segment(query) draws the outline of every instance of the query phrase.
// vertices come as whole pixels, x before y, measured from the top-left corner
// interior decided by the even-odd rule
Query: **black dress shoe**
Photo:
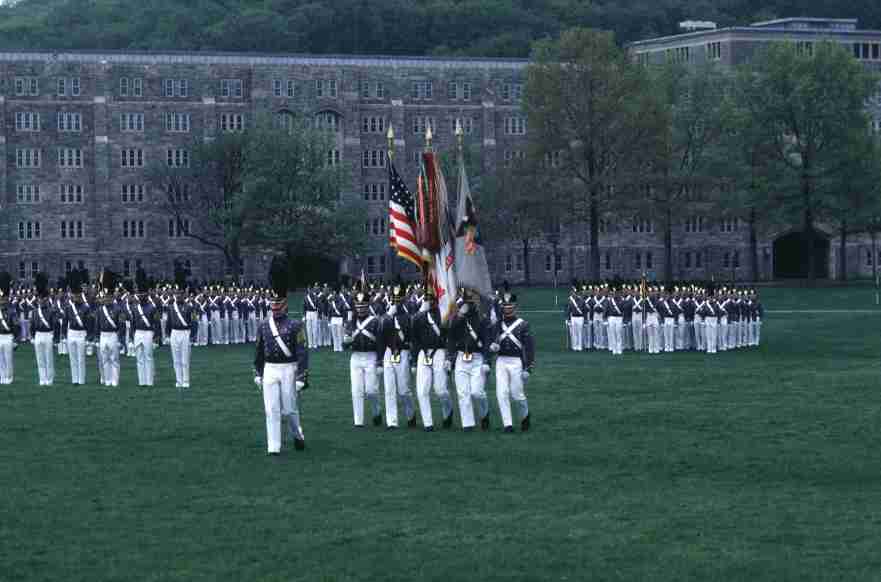
[[[444,429],[448,429],[452,427],[453,423],[453,413],[451,412],[449,416],[448,416],[444,419],[442,424]]]
[[[424,432],[434,432],[434,427],[432,426],[426,426],[428,427],[424,427]]]
[[[364,429],[365,427],[365,425],[361,424],[357,424],[353,425],[353,428],[358,429]]]
[[[267,455],[270,456],[278,456],[281,454],[278,452],[268,452]]]
[[[305,441],[302,439],[294,439],[294,447],[296,450],[301,451],[305,450]]]
[[[474,428],[473,426],[469,427],[464,427],[463,430],[465,432],[473,432]]]
[[[504,433],[513,433],[514,431],[512,426],[505,426],[503,430]]]
[[[377,427],[382,425],[382,417],[381,415],[377,415],[373,417],[373,425]]]
[[[521,430],[525,432],[529,430],[531,425],[530,420],[530,416],[529,414],[521,420]]]
[[[416,416],[414,415],[413,417],[409,419],[407,424],[408,428],[418,428],[418,422]]]
[[[481,421],[481,428],[484,432],[485,431],[489,430],[490,426],[490,421],[488,413],[487,415],[482,418]]]
[[[386,427],[387,432],[388,431],[392,431],[397,430],[398,427],[394,425],[390,425]]]

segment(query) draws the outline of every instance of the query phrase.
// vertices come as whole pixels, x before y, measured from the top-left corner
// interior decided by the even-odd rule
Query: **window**
[[[79,239],[84,238],[83,221],[61,221],[60,225],[61,239]]]
[[[144,184],[125,183],[121,185],[121,197],[123,203],[139,203],[144,201],[145,197],[145,188]]]
[[[557,273],[563,269],[562,258],[562,254],[558,253],[556,254],[555,255],[555,269]]]
[[[451,100],[458,100],[467,101],[471,99],[472,91],[472,84],[469,82],[460,82],[452,81],[448,83],[448,92],[447,97]]]
[[[637,233],[653,233],[654,231],[653,221],[648,220],[637,217],[635,217],[632,222],[632,232]]]
[[[65,78],[59,78],[57,81],[57,96],[66,96],[67,93],[66,88],[67,84]]]
[[[188,150],[183,148],[169,148],[167,151],[167,167],[188,167],[190,166]]]
[[[385,273],[386,269],[386,256],[384,255],[380,255],[379,258],[379,272],[381,273]]]
[[[188,97],[189,93],[188,88],[188,79],[165,79],[163,83],[163,97],[179,97],[183,98]]]
[[[120,78],[119,87],[119,96],[125,97],[129,95],[130,87],[130,83],[129,78],[125,77]]]
[[[81,85],[79,77],[75,77],[70,79],[71,91],[71,96],[79,96],[81,93]]]
[[[59,132],[80,132],[82,128],[82,121],[80,113],[62,112],[57,112],[57,127]]]
[[[332,132],[338,132],[340,128],[340,121],[339,117],[335,112],[329,111],[317,113],[314,119],[315,119],[315,125],[316,129]]]
[[[143,167],[144,163],[143,149],[138,148],[121,149],[121,167]]]
[[[740,266],[740,262],[739,251],[735,250],[732,255],[732,264],[733,268],[739,268]]]
[[[552,256],[548,253],[545,257],[545,271],[547,272],[551,272],[552,264]]]
[[[327,151],[327,165],[334,166],[338,165],[341,161],[341,153],[339,149],[332,149]]]
[[[374,85],[374,90],[373,97],[376,99],[384,99],[386,95],[385,87],[383,82],[377,81]]]
[[[523,256],[520,252],[516,256],[515,263],[516,269],[519,273],[523,271]]]
[[[242,98],[243,94],[243,83],[241,79],[223,79],[221,82],[221,96],[227,98]]]
[[[34,204],[40,202],[40,188],[39,184],[27,183],[20,183],[16,185],[16,202],[19,204]]]
[[[35,261],[21,261],[19,264],[19,277],[22,279],[30,279],[40,273],[39,263]]]
[[[123,276],[127,278],[132,276],[131,267],[131,261],[127,259],[126,258],[123,262]]]
[[[686,233],[699,233],[704,232],[704,217],[700,216],[694,216],[686,218],[684,225],[684,229]]]
[[[526,152],[522,150],[506,150],[504,154],[504,167],[512,167],[515,162],[521,162],[526,160]]]
[[[507,254],[505,260],[504,269],[506,273],[509,273],[513,271],[513,258],[511,254]]]
[[[506,117],[504,121],[505,135],[526,135],[526,118],[521,116],[516,117]]]
[[[37,168],[41,166],[41,150],[37,148],[16,148],[16,167],[21,168]]]
[[[642,268],[642,254],[638,251],[637,251],[634,256],[634,268],[638,270]]]
[[[699,251],[695,253],[695,268],[699,268],[698,269],[702,268],[702,262],[703,252]]]
[[[295,82],[292,80],[288,80],[286,86],[286,94],[288,98],[293,98],[297,96]]]
[[[37,77],[16,77],[14,80],[15,90],[16,96],[35,96],[39,95],[39,85]]]
[[[179,204],[190,202],[190,193],[189,184],[184,182],[179,184],[168,184],[167,194],[169,201]]]
[[[137,97],[141,97],[143,93],[143,80],[140,78],[132,79],[132,96]]]
[[[283,95],[282,89],[283,83],[281,79],[273,79],[272,86],[273,96],[278,97],[282,97]]]
[[[691,46],[685,46],[683,47],[677,47],[665,50],[665,56],[668,63],[686,63],[691,62],[692,58]]]
[[[78,148],[58,148],[58,166],[62,168],[83,168],[83,158],[82,149]]]
[[[295,118],[292,112],[286,111],[281,111],[274,114],[274,124],[277,129],[282,129],[290,132],[293,130],[295,123]]]
[[[368,183],[364,185],[364,201],[384,201],[386,193],[386,183]]]
[[[59,188],[60,192],[60,201],[65,204],[83,204],[83,186],[79,184],[62,183]]]
[[[190,131],[190,114],[186,113],[168,112],[165,115],[165,128],[167,132],[185,133]]]
[[[365,150],[362,154],[362,168],[384,168],[386,165],[386,152],[383,150]]]
[[[368,256],[367,259],[367,270],[368,274],[374,274],[376,271],[376,261],[374,256]]]
[[[15,117],[15,123],[16,131],[36,132],[41,130],[40,114],[36,112],[16,112]]]
[[[870,267],[872,266],[872,261],[873,255],[871,251],[867,249],[866,254],[866,259],[865,266]]]
[[[683,255],[683,260],[684,268],[689,269],[691,268],[692,264],[692,253],[690,252],[685,252]]]
[[[120,130],[124,132],[142,132],[144,129],[144,113],[122,113],[120,116]]]
[[[373,83],[367,80],[362,80],[360,83],[360,95],[362,99],[385,99],[385,90],[384,83],[378,81]]]
[[[739,229],[740,221],[738,218],[725,218],[720,221],[720,231],[730,233],[735,232]]]
[[[33,240],[41,238],[41,223],[38,221],[23,221],[18,223],[19,233],[18,240]]]
[[[720,60],[722,53],[721,42],[711,42],[706,45],[707,60],[713,61],[716,60]]]
[[[337,79],[316,79],[315,82],[316,97],[322,97],[337,98]]]
[[[451,135],[455,135],[457,124],[461,125],[462,129],[464,135],[470,135],[473,133],[474,121],[472,117],[455,117],[450,119],[450,131]]]
[[[143,220],[123,220],[123,238],[145,238],[145,224]]]
[[[731,264],[730,255],[730,253],[726,251],[723,255],[723,268],[730,268]]]
[[[169,231],[167,235],[171,238],[181,238],[189,235],[190,229],[190,224],[188,219],[169,219],[168,224]]]
[[[562,150],[556,150],[554,151],[545,153],[543,162],[545,168],[556,168],[560,167],[562,158]]]
[[[433,97],[433,82],[430,80],[421,80],[412,82],[411,91],[411,98],[418,100],[431,100]]]
[[[362,118],[362,133],[374,133],[385,134],[385,118],[380,116],[366,116]]]
[[[425,135],[427,127],[431,127],[432,133],[436,133],[436,125],[434,117],[426,116],[414,116],[412,119],[412,124],[413,134],[420,136]]]
[[[523,90],[523,84],[517,83],[505,83],[502,87],[502,98],[506,101],[521,101]]]
[[[240,132],[244,130],[244,114],[223,113],[220,117],[220,130],[226,132]]]
[[[653,267],[653,253],[651,252],[647,252],[645,256],[646,265],[645,265],[647,269],[652,269]]]
[[[598,232],[601,234],[607,234],[609,225],[609,221],[606,219],[601,219],[603,218],[599,219],[598,220]]]

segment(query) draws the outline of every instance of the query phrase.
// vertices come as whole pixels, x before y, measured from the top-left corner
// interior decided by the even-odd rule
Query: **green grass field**
[[[194,349],[192,393],[182,397],[176,392],[168,349],[159,350],[156,388],[137,388],[134,361],[124,357],[121,388],[71,387],[67,358],[56,358],[56,386],[38,388],[32,348],[16,351],[16,383],[0,389],[0,581],[325,580],[678,580],[880,580],[881,574],[881,316],[870,287],[819,290],[774,288],[762,292],[766,310],[865,309],[871,313],[768,313],[761,348],[708,355],[686,353],[649,355],[565,352],[560,317],[551,313],[526,314],[538,336],[538,367],[528,387],[534,429],[529,433],[501,434],[492,383],[488,387],[495,425],[490,433],[352,430],[347,355],[322,351],[312,356],[312,386],[301,403],[308,449],[301,453],[286,448],[279,459],[266,457],[262,399],[251,378],[252,346]],[[550,290],[523,292],[524,309],[550,310],[554,302]],[[89,360],[89,383],[95,380],[94,358]]]

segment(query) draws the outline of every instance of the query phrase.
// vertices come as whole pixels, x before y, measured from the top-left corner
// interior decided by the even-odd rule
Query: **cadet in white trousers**
[[[442,424],[444,428],[451,428],[453,423],[453,406],[448,387],[448,376],[446,352],[447,338],[447,329],[441,325],[441,319],[434,290],[430,287],[426,291],[419,313],[413,318],[412,331],[416,370],[417,398],[425,432],[433,432],[433,417],[430,396],[432,389],[440,400],[443,420]]]
[[[574,283],[568,301],[567,309],[568,311],[568,330],[570,334],[570,349],[574,351],[583,351],[584,347],[584,338],[585,306],[584,301],[578,292],[578,288],[577,283]]]
[[[373,416],[373,426],[381,426],[382,420],[378,389],[378,376],[384,371],[380,365],[384,351],[381,321],[375,316],[369,315],[369,297],[363,292],[358,292],[355,297],[355,317],[348,328],[344,341],[351,349],[350,372],[354,427],[364,428],[364,399],[369,402]]]
[[[307,289],[304,298],[304,309],[308,348],[313,349],[319,347],[318,328],[318,302],[317,295],[311,289]]]
[[[13,353],[16,340],[16,334],[18,330],[18,319],[16,315],[8,306],[8,298],[6,293],[0,289],[0,385],[7,385],[12,384],[14,377],[14,364]]]
[[[478,418],[483,431],[490,429],[489,407],[485,389],[486,377],[489,371],[489,345],[491,332],[488,319],[480,315],[478,308],[479,298],[475,292],[465,288],[458,314],[454,319],[450,327],[447,354],[448,369],[453,367],[462,427],[467,432],[472,431]],[[477,415],[473,408],[477,402]]]
[[[139,292],[137,298],[137,302],[133,305],[134,345],[137,362],[138,385],[142,387],[154,386],[155,366],[153,353],[154,349],[154,338],[160,336],[159,323],[159,314],[153,306],[145,301],[147,293]]]
[[[392,430],[398,427],[398,397],[403,405],[408,427],[416,427],[417,423],[412,393],[410,387],[411,319],[402,306],[404,291],[399,285],[392,290],[392,303],[383,322],[383,343],[385,347],[383,359],[383,374],[385,398],[386,422],[387,428]]]
[[[308,382],[308,354],[304,344],[305,338],[302,323],[288,318],[287,290],[282,282],[277,282],[271,303],[271,313],[258,329],[254,367],[255,371],[255,384],[262,389],[267,437],[267,454],[274,456],[280,454],[282,439],[281,425],[283,417],[288,419],[289,437],[293,442],[296,450],[301,451],[305,449],[305,441],[298,404],[298,393],[306,389]]]
[[[98,356],[102,385],[110,387],[117,387],[119,382],[120,366],[119,358],[120,352],[120,338],[124,333],[125,327],[122,320],[121,313],[118,309],[110,304],[110,298],[102,290],[98,297],[98,307],[95,314],[95,325],[99,335],[99,343]]]
[[[69,300],[66,306],[67,332],[67,344],[71,373],[71,383],[75,385],[84,385],[86,380],[86,350],[88,315],[79,295],[75,295],[73,300]]]
[[[524,387],[532,371],[534,364],[534,341],[527,322],[516,315],[517,296],[506,289],[502,296],[502,320],[495,326],[490,351],[497,353],[496,364],[496,394],[504,432],[509,433],[513,432],[513,421],[511,409],[511,399],[518,405],[521,422],[521,431],[528,431],[531,423],[529,409]]]
[[[169,309],[170,345],[176,380],[175,388],[190,389],[191,336],[198,321],[198,314],[193,306],[185,304],[183,290],[178,288],[174,293],[174,297]]]
[[[53,345],[55,337],[56,322],[59,318],[59,314],[52,303],[48,299],[44,288],[40,293],[40,297],[32,314],[32,325],[34,332],[34,345],[40,386],[51,386],[54,382],[54,358]]]
[[[623,337],[622,339],[624,308],[624,301],[619,290],[611,290],[603,305],[608,326],[608,348],[611,353],[615,355],[623,355]]]

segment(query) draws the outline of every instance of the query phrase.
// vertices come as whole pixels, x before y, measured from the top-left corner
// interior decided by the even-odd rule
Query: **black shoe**
[[[424,427],[424,432],[434,432],[434,427],[432,426],[426,426],[428,427]]]
[[[489,430],[490,426],[490,421],[488,413],[487,415],[482,418],[480,423],[481,427],[482,430],[485,431]]]
[[[473,426],[471,427],[464,427],[463,430],[465,432],[473,432],[474,428]]]
[[[305,450],[305,441],[302,439],[294,439],[294,447],[296,450],[301,451]]]
[[[398,427],[394,425],[390,425],[386,427],[387,432],[388,431],[392,431],[397,430]]]
[[[505,426],[503,430],[504,433],[513,433],[514,431],[512,426]]]
[[[521,420],[521,430],[524,432],[528,431],[530,428],[531,423],[530,422],[530,416],[529,414]]]
[[[353,425],[353,428],[358,429],[364,429],[365,427],[365,425],[361,424],[357,424]]]
[[[443,428],[448,429],[452,428],[453,422],[453,413],[451,412],[449,416],[448,416],[444,419],[442,424]]]
[[[416,416],[414,415],[413,417],[409,419],[407,424],[408,428],[418,428],[418,422]]]
[[[377,415],[373,417],[373,425],[377,427],[381,426],[382,424],[382,417],[381,415]]]
[[[274,456],[278,456],[281,454],[278,452],[268,452],[267,455],[272,457]]]

